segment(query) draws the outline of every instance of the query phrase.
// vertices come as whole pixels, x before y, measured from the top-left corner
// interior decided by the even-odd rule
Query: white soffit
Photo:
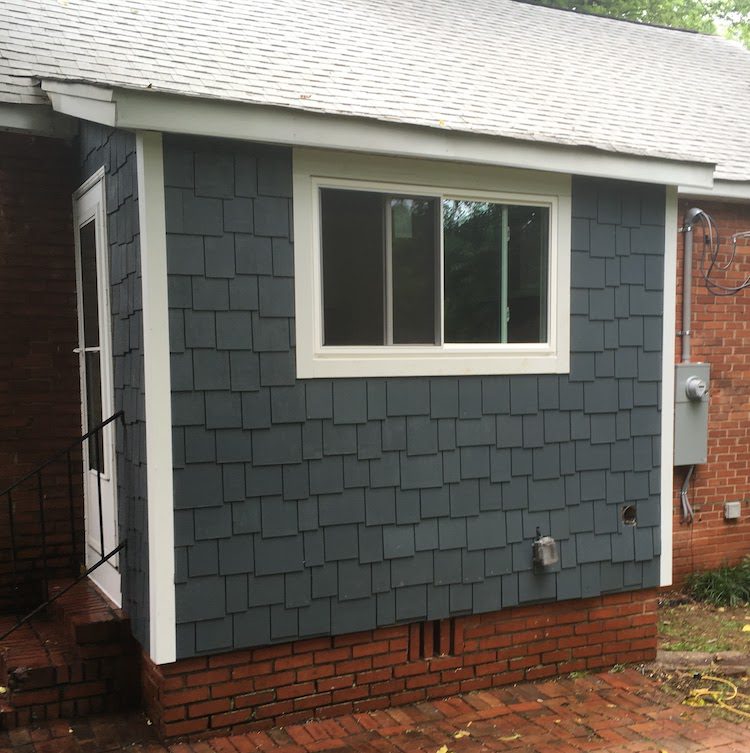
[[[76,133],[76,124],[73,119],[65,117],[46,106],[33,104],[27,104],[0,102],[0,130],[7,130],[59,138],[70,138]]]
[[[690,185],[702,188],[712,188],[715,164],[682,161],[515,140],[342,116],[316,114],[305,111],[119,89],[111,89],[53,81],[43,81],[42,86],[57,111],[110,126],[134,130],[145,130],[379,154],[503,166],[668,185]]]

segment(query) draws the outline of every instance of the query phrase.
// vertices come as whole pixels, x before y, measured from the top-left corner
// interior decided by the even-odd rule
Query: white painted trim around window
[[[474,374],[564,373],[569,372],[571,176],[476,165],[371,156],[318,150],[296,149],[294,153],[294,223],[297,374],[298,378],[331,377],[463,375]],[[416,194],[546,205],[550,208],[549,294],[548,344],[500,344],[496,345],[458,344],[411,346],[332,347],[323,345],[322,296],[318,195],[322,186],[343,187]]]
[[[169,325],[167,290],[166,232],[162,137],[160,133],[138,132],[136,136],[143,310],[144,379],[146,428],[148,547],[150,656],[157,665],[176,660],[176,624],[174,544],[173,476]]]
[[[672,585],[673,559],[673,451],[674,429],[674,378],[676,310],[677,266],[678,203],[677,190],[673,187],[667,187],[665,221],[664,286],[663,299],[662,376],[661,447],[661,509],[660,524],[661,544],[660,567],[660,586]]]

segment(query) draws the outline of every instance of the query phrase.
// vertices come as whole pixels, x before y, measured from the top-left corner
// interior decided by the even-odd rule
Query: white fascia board
[[[114,93],[117,127],[207,136],[415,158],[502,166],[669,185],[689,184],[704,187],[713,186],[714,164],[634,156],[596,150],[486,136],[415,126],[380,122],[351,117],[318,114],[302,111],[215,100],[211,100],[118,89]]]
[[[63,114],[112,127],[116,126],[116,106],[113,100],[113,89],[85,84],[43,80],[40,87],[47,95],[55,111]]]
[[[73,136],[76,131],[76,124],[74,120],[54,111],[48,106],[41,104],[0,103],[0,130],[5,130],[65,139]]]
[[[712,188],[702,188],[692,185],[680,185],[678,190],[681,198],[701,198],[715,200],[723,200],[735,202],[750,202],[750,181],[732,181],[716,179]]]
[[[674,421],[674,404],[675,386],[674,381],[677,271],[678,201],[677,190],[673,187],[668,187],[666,197],[663,312],[662,367],[661,456],[661,506],[660,525],[661,543],[660,566],[660,586],[672,585],[673,569],[673,467]]]
[[[165,202],[162,137],[160,133],[138,133],[136,137],[139,221],[142,283],[145,412],[146,422],[148,554],[150,656],[157,665],[172,662],[176,659],[176,609],[175,590],[172,429],[169,328],[167,293]]]

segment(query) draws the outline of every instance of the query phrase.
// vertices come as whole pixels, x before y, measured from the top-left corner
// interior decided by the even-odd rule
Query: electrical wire
[[[688,492],[690,481],[695,469],[695,465],[693,463],[689,468],[686,474],[682,485],[680,494],[682,518],[682,523],[688,524],[692,524],[694,517],[694,512],[688,497]]]
[[[726,272],[735,261],[737,250],[737,241],[741,239],[750,238],[750,231],[736,233],[731,236],[731,250],[726,261],[722,263],[719,259],[721,244],[719,235],[712,217],[702,210],[696,216],[703,226],[704,236],[703,250],[701,256],[700,269],[706,289],[715,296],[733,296],[746,289],[750,288],[750,274],[745,278],[743,282],[737,285],[725,285],[713,279],[712,275],[716,270]]]

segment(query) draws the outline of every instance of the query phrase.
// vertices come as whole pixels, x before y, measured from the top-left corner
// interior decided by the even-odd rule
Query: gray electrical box
[[[683,363],[676,366],[675,377],[674,455],[674,465],[686,465],[701,464],[707,462],[708,410],[708,402],[710,371],[709,363]]]

